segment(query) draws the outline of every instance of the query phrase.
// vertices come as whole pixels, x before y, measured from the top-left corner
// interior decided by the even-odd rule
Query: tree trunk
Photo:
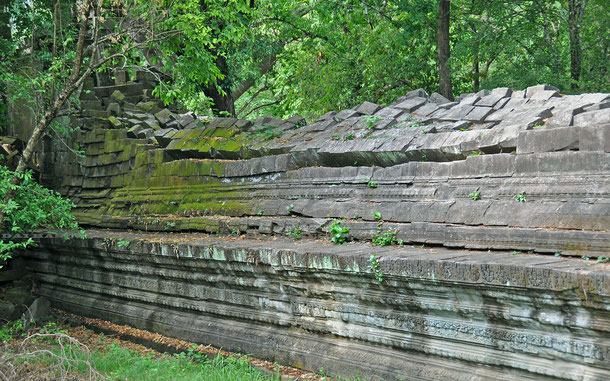
[[[229,69],[225,57],[219,54],[216,63],[216,64],[221,73],[223,74],[224,78],[218,82],[207,87],[204,91],[205,95],[212,99],[213,104],[213,111],[215,115],[220,115],[222,111],[228,113],[235,117],[235,109],[234,100],[231,89],[231,81],[229,77]]]
[[[568,18],[569,30],[571,67],[570,65],[571,81],[571,89],[578,89],[582,65],[582,54],[580,36],[580,26],[586,5],[587,5],[587,1],[579,0],[568,0]]]
[[[439,62],[439,92],[445,97],[450,100],[453,100],[451,77],[451,71],[449,63],[450,53],[449,28],[450,24],[450,0],[440,0],[438,5],[437,22],[437,46]]]
[[[266,57],[259,63],[260,77],[262,77],[269,72],[277,60],[277,56],[274,52]],[[233,100],[236,101],[247,91],[255,84],[255,79],[249,78],[240,84],[232,93]]]
[[[472,70],[473,76],[473,88],[475,93],[479,91],[480,87],[480,44],[478,40],[477,41],[475,36],[474,54],[473,57],[473,66]],[[471,30],[474,36],[478,35],[477,34],[477,29],[475,25],[471,24]]]

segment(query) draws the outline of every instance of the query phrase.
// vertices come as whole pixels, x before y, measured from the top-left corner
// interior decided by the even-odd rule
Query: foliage
[[[331,237],[330,240],[337,245],[341,245],[347,241],[350,229],[348,226],[343,226],[342,221],[334,220],[330,227],[328,232]]]
[[[391,229],[383,233],[382,231],[384,222],[382,221],[382,217],[380,212],[374,211],[373,216],[376,221],[378,221],[376,234],[372,235],[371,239],[373,246],[380,246],[395,245],[397,244],[403,246],[403,241],[397,239],[398,229]]]
[[[131,242],[129,241],[122,240],[117,242],[117,246],[120,248],[129,249]]]
[[[513,197],[516,201],[521,202],[527,202],[526,195],[525,191],[520,192],[522,193],[516,195]]]
[[[376,127],[378,123],[381,118],[380,116],[375,116],[365,115],[363,118],[365,122],[365,128],[368,130],[372,130]]]
[[[64,199],[57,193],[43,187],[35,182],[30,171],[22,172],[16,174],[20,180],[18,185],[12,184],[12,179],[15,173],[4,166],[0,166],[0,211],[4,211],[6,215],[2,229],[4,235],[29,234],[37,229],[43,228],[50,229],[57,229],[61,232],[79,229],[71,212],[74,205],[70,200]],[[8,260],[15,251],[34,245],[34,241],[31,237],[20,240],[14,240],[0,239],[0,260]],[[11,189],[15,191],[15,195],[7,203],[2,202],[6,193]],[[80,235],[84,234],[81,230]]]
[[[293,209],[294,209],[294,204],[290,203],[292,204],[287,205],[285,209],[286,209],[286,213],[290,215],[291,214]]]
[[[477,190],[469,194],[469,197],[473,200],[475,201],[480,200],[480,190]]]
[[[384,276],[381,269],[379,262],[377,258],[376,253],[375,253],[371,255],[369,259],[370,263],[370,268],[373,272],[375,277],[378,281],[380,283],[382,283],[384,279]]]
[[[13,337],[19,334],[22,334],[24,329],[22,320],[16,320],[14,321],[10,321],[3,324],[0,328],[0,342],[5,342],[9,340]]]
[[[289,237],[293,238],[295,240],[300,240],[302,237],[302,229],[298,227],[295,227],[286,233],[286,236]]]
[[[402,245],[402,240],[398,240],[397,237],[398,230],[392,229],[384,233],[381,233],[381,229],[379,226],[377,234],[372,237],[372,242],[373,246]]]
[[[258,98],[252,105],[265,105],[262,114],[269,113],[282,117],[298,114],[312,119],[328,111],[350,108],[365,101],[388,104],[412,89],[423,88],[430,93],[438,90],[438,62],[435,36],[437,0],[379,0],[356,2],[311,2],[268,0],[269,10],[259,15],[264,31],[254,31],[271,42],[272,31],[281,38],[283,51],[271,72],[259,79],[246,98],[256,93]],[[540,1],[494,2],[479,0],[453,0],[451,14],[451,54],[452,80],[456,94],[503,86],[519,89],[541,83],[549,83],[559,87],[564,92],[571,92],[570,41],[570,10],[567,1]],[[582,48],[582,68],[577,85],[578,91],[606,91],[610,90],[608,54],[610,43],[605,37],[610,26],[607,1],[589,0],[580,25],[580,41]]]

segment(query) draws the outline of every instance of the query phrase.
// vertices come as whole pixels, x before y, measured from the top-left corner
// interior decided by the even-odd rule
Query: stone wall
[[[45,296],[62,309],[275,360],[315,371],[322,367],[334,373],[393,379],[604,380],[610,378],[610,265],[604,262],[610,254],[610,94],[560,95],[556,89],[542,84],[519,92],[504,88],[457,97],[456,103],[417,89],[386,107],[367,102],[352,109],[329,113],[309,125],[300,117],[280,121],[269,117],[254,122],[230,118],[206,118],[169,109],[149,95],[155,79],[140,73],[134,80],[96,87],[89,83],[83,98],[85,112],[78,121],[84,130],[75,139],[86,155],[80,159],[63,147],[46,147],[45,182],[76,202],[77,219],[88,228],[115,228],[123,232],[92,231],[85,241],[47,241],[27,255]],[[350,243],[336,247],[328,242],[329,227],[336,219],[349,228]],[[371,239],[387,233],[403,243],[389,248],[370,245]],[[310,240],[292,242],[284,237],[297,231]],[[375,253],[383,283],[373,275]]]
[[[51,240],[29,253],[30,265],[37,274],[41,293],[62,309],[201,343],[208,343],[314,371],[324,368],[327,372],[370,379],[407,380],[608,380],[610,374],[610,272],[607,265],[550,256],[520,255],[413,247],[372,248],[367,244],[350,243],[339,247],[314,241],[293,242],[285,239],[272,241],[230,240],[198,234],[154,233],[113,233],[90,230],[88,240]],[[369,254],[376,252],[384,280],[380,284],[370,268]]]
[[[75,201],[80,222],[92,226],[149,230],[196,231],[257,235],[284,234],[298,226],[308,237],[323,237],[333,219],[346,219],[354,239],[367,240],[378,230],[373,212],[381,212],[385,229],[396,229],[403,242],[438,244],[453,247],[530,251],[579,255],[605,255],[609,254],[610,227],[610,98],[608,94],[561,95],[546,84],[514,92],[506,88],[459,96],[456,102],[448,102],[436,93],[429,97],[423,90],[415,90],[388,107],[367,102],[352,109],[326,115],[309,125],[300,117],[284,121],[267,118],[253,122],[229,118],[208,119],[170,111],[149,97],[153,80],[141,74],[139,82],[93,88],[86,96],[87,111],[80,120],[85,130],[78,139],[87,156],[79,160],[59,146],[48,157],[45,170],[47,183]]]

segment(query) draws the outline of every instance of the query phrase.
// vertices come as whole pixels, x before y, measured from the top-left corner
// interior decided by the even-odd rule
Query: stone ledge
[[[610,265],[547,256],[517,255],[415,247],[372,247],[355,243],[338,246],[316,242],[226,240],[193,234],[160,234],[90,231],[88,240],[49,240],[27,256],[41,284],[41,292],[61,308],[198,342],[212,343],[230,350],[239,350],[316,371],[319,367],[348,376],[360,374],[398,380],[400,375],[420,374],[422,379],[470,379],[475,373],[486,379],[606,379],[610,374],[608,370],[610,334]],[[385,280],[380,284],[371,273],[369,255],[376,252]],[[130,241],[129,247],[117,245],[120,240]]]

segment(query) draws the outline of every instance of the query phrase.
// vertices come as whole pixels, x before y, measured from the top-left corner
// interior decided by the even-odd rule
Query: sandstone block
[[[357,112],[367,115],[372,115],[374,114],[382,108],[383,107],[379,105],[371,102],[365,101],[354,110]]]

